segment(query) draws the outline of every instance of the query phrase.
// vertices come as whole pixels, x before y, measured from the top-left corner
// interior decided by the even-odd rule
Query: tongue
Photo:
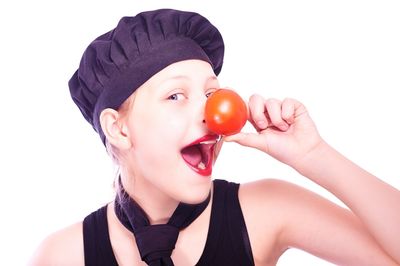
[[[201,162],[202,158],[202,154],[200,149],[197,145],[193,145],[185,148],[181,151],[182,155],[182,156],[186,162],[195,167]]]

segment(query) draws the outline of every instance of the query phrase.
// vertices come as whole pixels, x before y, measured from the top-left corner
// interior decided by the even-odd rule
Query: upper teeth
[[[209,140],[207,141],[203,141],[198,144],[213,144],[217,142],[217,140]]]

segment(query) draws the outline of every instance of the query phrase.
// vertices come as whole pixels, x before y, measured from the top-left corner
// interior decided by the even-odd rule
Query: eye
[[[171,95],[166,99],[170,100],[174,100],[175,101],[184,99],[184,94],[182,93],[175,93]]]
[[[208,91],[205,95],[207,98],[213,94],[217,89],[212,89]]]

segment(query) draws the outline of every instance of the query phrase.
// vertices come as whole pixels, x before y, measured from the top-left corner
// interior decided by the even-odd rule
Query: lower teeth
[[[198,168],[204,170],[206,168],[204,163],[202,162],[201,162],[198,164]]]

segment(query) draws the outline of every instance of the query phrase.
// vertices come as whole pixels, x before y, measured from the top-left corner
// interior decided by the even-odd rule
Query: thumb
[[[241,145],[258,149],[262,151],[266,151],[266,148],[267,144],[265,140],[265,136],[260,135],[262,134],[250,133],[242,133],[242,132],[237,134],[224,137],[224,141],[229,142],[235,142]]]

